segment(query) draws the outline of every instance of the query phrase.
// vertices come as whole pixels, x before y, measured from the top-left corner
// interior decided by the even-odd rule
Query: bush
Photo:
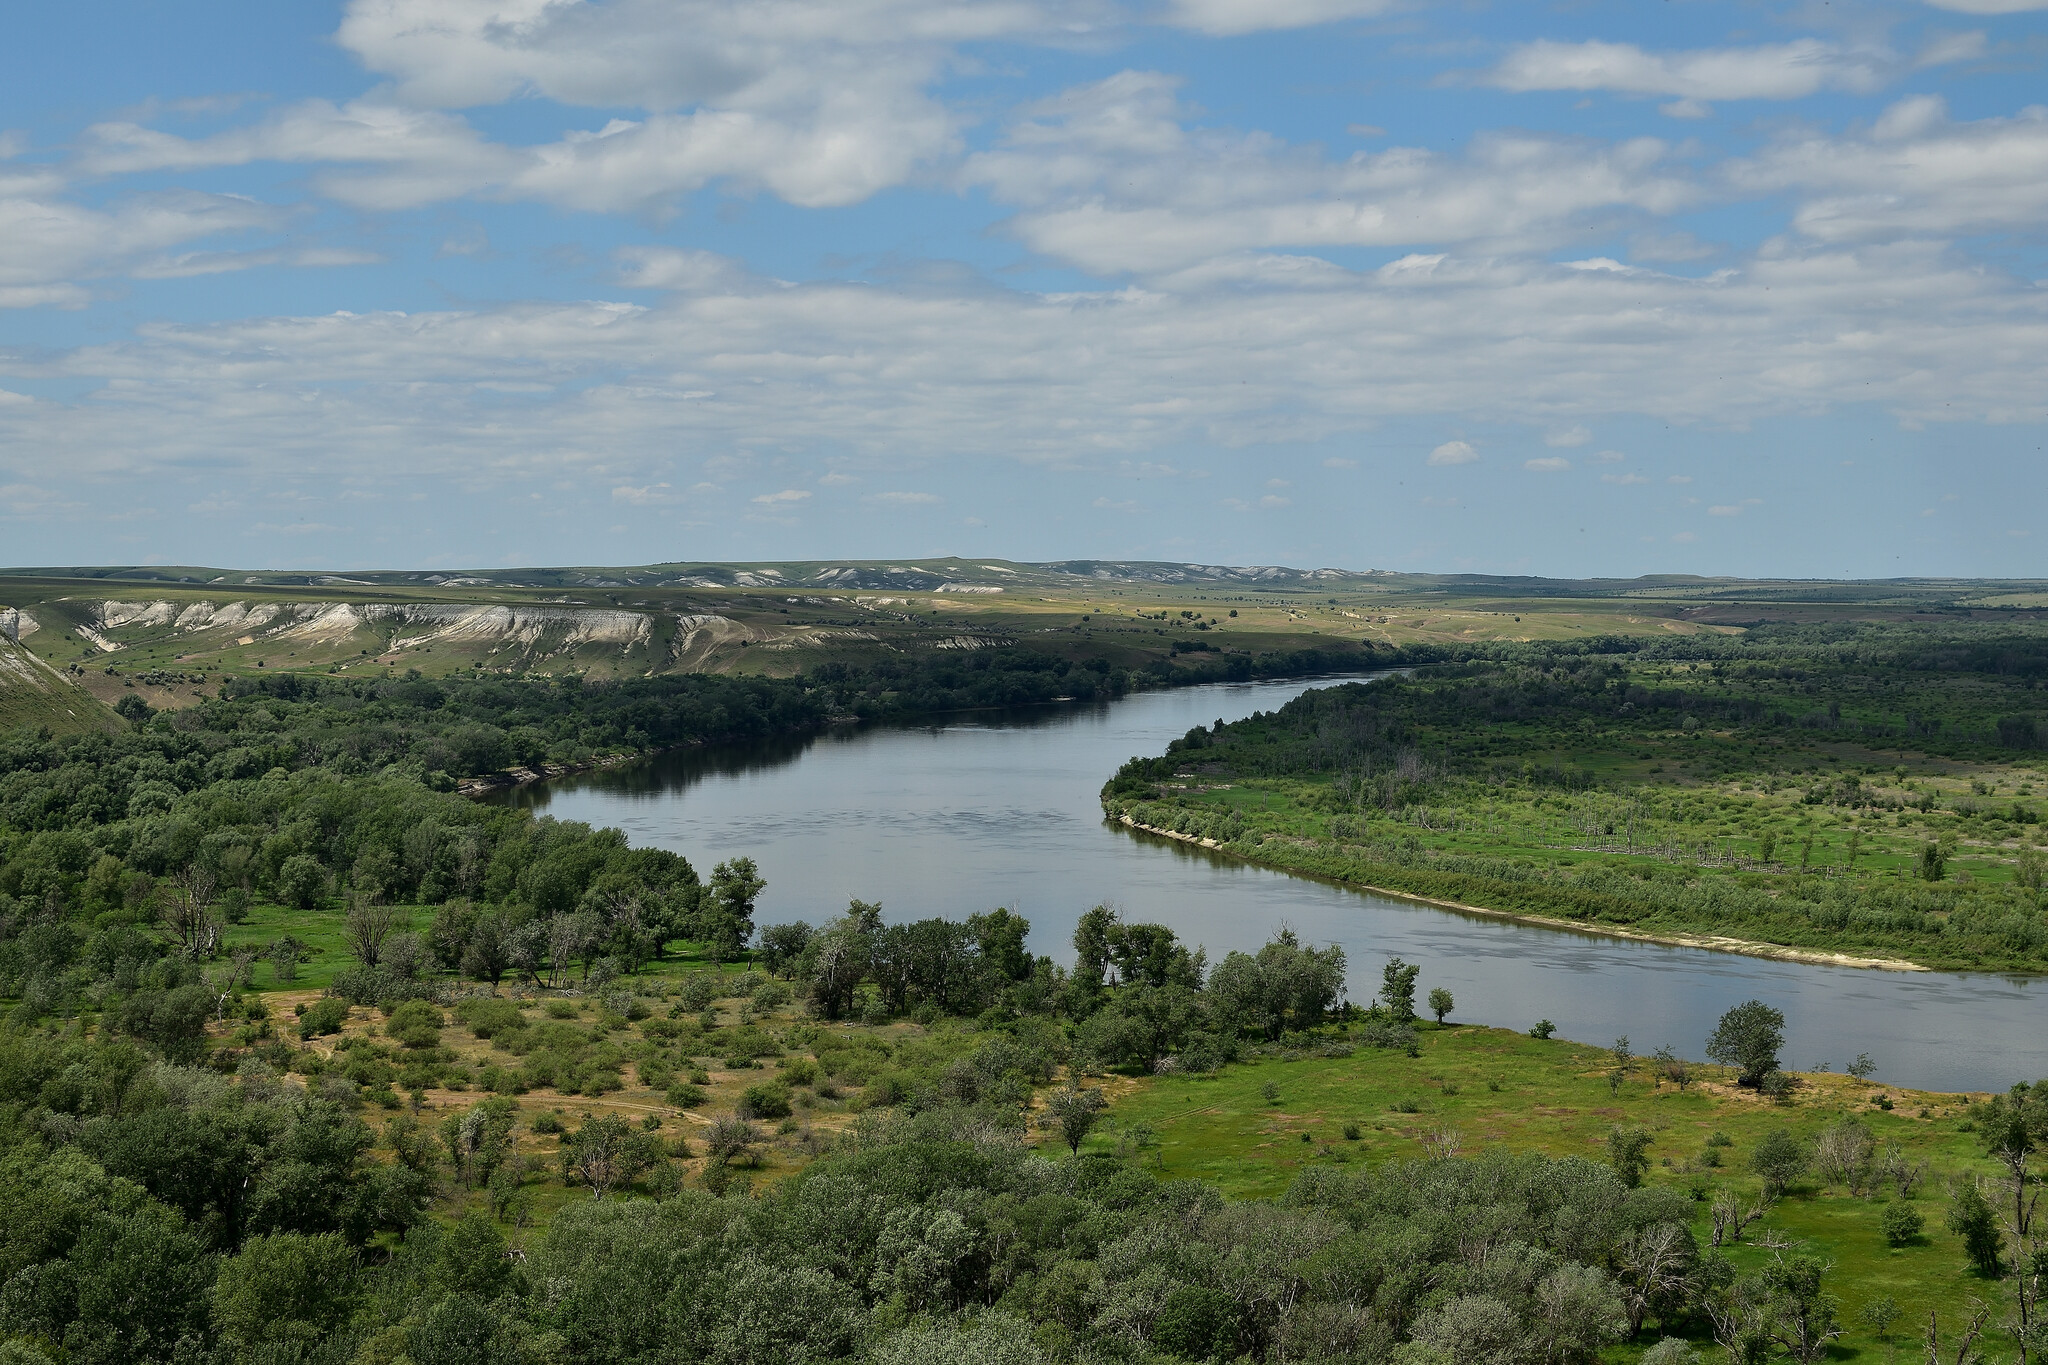
[[[326,997],[312,1003],[298,1020],[298,1035],[303,1040],[309,1040],[314,1037],[339,1033],[348,1016],[349,1004],[340,998]]]
[[[531,1130],[537,1134],[558,1134],[564,1131],[564,1125],[558,1113],[550,1111],[543,1111],[536,1114],[531,1121]]]
[[[422,1000],[412,1000],[400,1004],[385,1023],[385,1033],[408,1049],[421,1050],[436,1047],[440,1040],[440,1030],[445,1021],[440,1011],[431,1004]]]
[[[1915,1241],[1923,1231],[1925,1218],[1917,1209],[1902,1201],[1894,1201],[1886,1206],[1880,1220],[1881,1230],[1888,1244],[1893,1247],[1903,1247]]]
[[[789,1060],[783,1068],[781,1073],[784,1080],[793,1085],[808,1086],[815,1083],[819,1074],[818,1062],[809,1057],[798,1057]]]
[[[1555,1025],[1549,1019],[1543,1019],[1529,1029],[1529,1037],[1548,1040],[1555,1034]]]
[[[735,1111],[741,1118],[774,1119],[789,1117],[792,1112],[790,1089],[784,1083],[771,1081],[748,1087],[742,1094]]]
[[[685,1109],[695,1108],[705,1102],[706,1092],[702,1086],[689,1082],[678,1082],[668,1088],[665,1096],[667,1103],[675,1107]]]

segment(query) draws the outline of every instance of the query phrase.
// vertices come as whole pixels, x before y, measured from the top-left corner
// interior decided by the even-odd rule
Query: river
[[[1639,1054],[1666,1044],[1695,1059],[1722,1010],[1756,997],[1787,1016],[1787,1067],[1841,1069],[1860,1052],[1872,1054],[1880,1082],[1933,1090],[1987,1090],[2048,1076],[2048,980],[1987,974],[1907,973],[1826,967],[1633,942],[1459,914],[1280,874],[1104,822],[1096,794],[1128,756],[1156,754],[1192,726],[1274,709],[1318,682],[1285,681],[1143,693],[1109,704],[1069,704],[956,716],[936,725],[847,727],[811,737],[679,753],[518,789],[497,797],[559,818],[621,827],[635,843],[676,849],[700,869],[737,854],[755,857],[767,882],[756,923],[829,919],[853,897],[880,902],[889,921],[963,916],[1003,904],[1032,920],[1031,948],[1070,962],[1072,927],[1082,910],[1107,902],[1129,919],[1165,923],[1218,960],[1231,949],[1255,950],[1282,924],[1312,941],[1346,948],[1353,999],[1370,1000],[1387,956],[1422,964],[1421,992],[1444,985],[1459,1003],[1452,1018],[1521,1029],[1548,1017],[1563,1037],[1603,1045],[1626,1033]]]

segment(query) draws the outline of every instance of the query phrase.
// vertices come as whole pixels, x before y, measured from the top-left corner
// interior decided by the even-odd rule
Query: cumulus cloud
[[[799,489],[784,489],[779,491],[755,496],[752,500],[756,504],[773,507],[795,505],[813,497],[811,491]]]
[[[1591,430],[1583,424],[1573,424],[1567,427],[1556,429],[1545,434],[1545,445],[1555,448],[1573,448],[1585,445],[1591,438]]]
[[[1561,472],[1571,468],[1571,461],[1562,457],[1538,457],[1524,461],[1524,468],[1531,471],[1543,473]]]
[[[1431,451],[1426,463],[1433,467],[1444,467],[1468,464],[1478,460],[1479,454],[1471,444],[1461,440],[1454,440],[1440,444]]]

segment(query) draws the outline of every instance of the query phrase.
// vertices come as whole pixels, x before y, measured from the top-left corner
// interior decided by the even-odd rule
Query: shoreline
[[[1873,957],[1787,946],[1709,934],[1653,933],[1473,905],[1337,878],[1328,878],[1341,885],[1398,900],[1534,926],[1665,946],[1691,948],[1815,965],[1904,972],[1929,972],[1935,969],[1904,959]],[[1123,826],[1163,838],[1193,844],[1287,875],[1302,874],[1227,851],[1219,841],[1142,824],[1127,815],[1114,817]]]

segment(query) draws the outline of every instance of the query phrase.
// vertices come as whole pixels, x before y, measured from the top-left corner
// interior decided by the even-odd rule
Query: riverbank
[[[1319,873],[1314,873],[1351,888],[1392,898],[1484,917],[1549,928],[1667,946],[1694,948],[1817,965],[1906,972],[1927,972],[1934,968],[1911,960],[1849,954],[1714,935],[1673,932],[1654,933],[1549,916],[1502,910]],[[1280,861],[1251,857],[1221,841],[1144,824],[1127,815],[1115,817],[1121,825],[1163,838],[1194,844],[1255,865],[1290,874],[1303,872]]]

